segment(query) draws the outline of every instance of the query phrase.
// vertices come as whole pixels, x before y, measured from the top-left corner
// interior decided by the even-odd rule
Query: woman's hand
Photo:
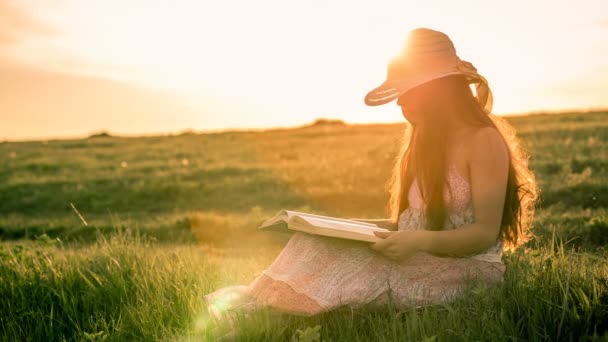
[[[374,234],[384,240],[372,244],[370,247],[391,259],[397,261],[404,261],[412,256],[420,250],[422,236],[420,231],[416,231],[402,230],[403,231],[380,232],[375,231]]]

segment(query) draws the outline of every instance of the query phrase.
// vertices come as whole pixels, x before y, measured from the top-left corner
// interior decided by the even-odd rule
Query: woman
[[[382,241],[368,245],[355,242],[295,233],[269,268],[247,286],[233,286],[205,295],[210,312],[218,315],[232,308],[268,307],[299,315],[312,315],[343,306],[382,305],[391,302],[397,307],[446,302],[462,292],[472,278],[487,284],[498,282],[503,278],[504,266],[501,259],[503,249],[517,247],[525,241],[536,195],[536,186],[534,178],[508,124],[490,114],[493,97],[487,82],[471,64],[460,59],[447,35],[437,31],[421,28],[410,32],[405,49],[389,63],[387,79],[382,85],[368,93],[365,99],[366,105],[381,105],[396,100],[409,125],[389,183],[391,197],[389,202],[390,218],[382,220],[362,220],[377,223],[394,231],[378,235]]]

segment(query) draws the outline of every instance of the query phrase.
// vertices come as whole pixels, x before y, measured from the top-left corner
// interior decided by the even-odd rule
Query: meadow
[[[321,121],[307,126],[259,131],[238,131],[200,134],[193,132],[164,136],[128,138],[100,134],[84,139],[0,143],[0,341],[98,341],[151,340],[202,341],[218,339],[228,328],[208,318],[202,296],[224,286],[248,283],[270,264],[290,237],[281,234],[256,231],[255,226],[281,209],[293,209],[343,217],[384,218],[388,194],[385,189],[405,125],[401,123],[360,125]],[[530,156],[530,165],[538,178],[541,196],[532,232],[537,236],[521,249],[503,256],[507,269],[503,285],[473,292],[452,304],[403,310],[361,311],[338,310],[307,318],[269,312],[241,319],[239,340],[298,341],[466,341],[477,340],[522,341],[547,340],[608,341],[608,112],[508,116]]]

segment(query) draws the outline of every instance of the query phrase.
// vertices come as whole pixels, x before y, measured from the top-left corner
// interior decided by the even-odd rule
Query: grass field
[[[273,261],[289,237],[255,231],[256,224],[284,208],[345,217],[386,218],[385,206],[388,196],[384,189],[403,132],[403,124],[363,125],[318,124],[304,127],[253,132],[233,132],[133,138],[102,136],[83,139],[0,143],[0,340],[107,340],[214,340],[218,336],[204,314],[203,295],[223,286],[248,283]],[[530,155],[530,164],[538,178],[542,196],[534,226],[537,238],[516,252],[504,256],[507,269],[504,285],[475,293],[452,304],[401,311],[391,308],[381,312],[331,312],[309,318],[261,313],[241,322],[242,340],[358,341],[377,340],[439,341],[500,340],[608,340],[608,112],[510,117]],[[191,226],[193,215],[200,224]]]

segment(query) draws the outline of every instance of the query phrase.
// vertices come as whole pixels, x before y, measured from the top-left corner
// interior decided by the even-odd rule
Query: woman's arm
[[[475,214],[475,223],[460,227],[458,229],[442,231],[425,231],[426,234],[421,237],[421,250],[428,252],[455,255],[463,255],[482,251],[494,245],[499,234],[506,191],[509,165],[509,161],[507,149],[499,133],[495,129],[485,128],[475,134],[470,151],[470,173],[473,205]]]
[[[475,215],[475,222],[452,230],[432,231],[425,230],[392,232],[384,234],[375,234],[386,239],[371,246],[396,260],[406,258],[417,251],[423,251],[438,254],[458,256],[462,256],[482,251],[490,247],[495,243],[499,233],[502,219],[502,213],[505,199],[509,165],[508,151],[499,133],[495,129],[485,128],[475,134],[466,153],[468,155],[471,183],[472,199]]]

